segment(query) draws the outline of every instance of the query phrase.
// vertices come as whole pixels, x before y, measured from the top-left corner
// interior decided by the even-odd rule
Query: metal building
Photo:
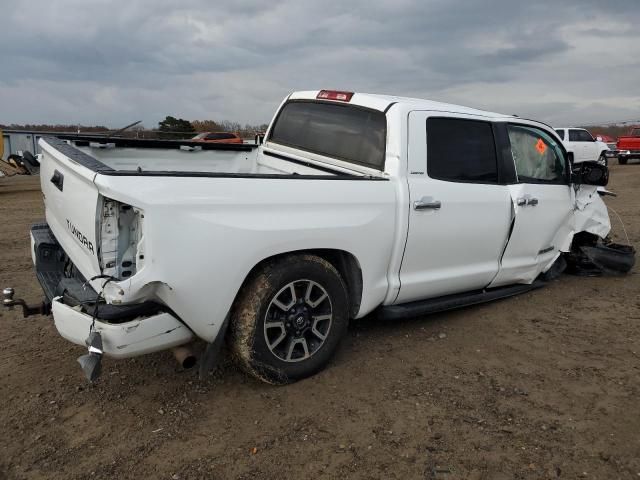
[[[22,130],[0,130],[2,133],[2,138],[4,149],[2,156],[2,160],[6,160],[10,154],[18,154],[23,151],[28,151],[35,155],[36,154],[41,153],[37,141],[43,136],[52,135],[52,132],[46,132]]]

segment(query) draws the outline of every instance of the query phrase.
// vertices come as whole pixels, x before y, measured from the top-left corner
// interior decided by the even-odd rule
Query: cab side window
[[[534,183],[567,184],[565,164],[563,153],[557,142],[552,136],[537,128],[526,126],[509,124],[507,129],[518,180],[519,183]]]
[[[492,126],[490,122],[453,118],[445,118],[433,117],[427,119],[427,173],[430,178],[455,182],[482,183],[498,183],[497,155]]]
[[[593,142],[594,140],[590,133],[585,130],[573,129],[569,131],[569,140],[576,142]]]

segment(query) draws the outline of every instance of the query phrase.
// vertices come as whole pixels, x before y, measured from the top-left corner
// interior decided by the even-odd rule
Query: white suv
[[[554,128],[562,141],[564,146],[568,153],[571,163],[578,163],[588,161],[596,161],[604,165],[608,165],[608,154],[610,150],[607,144],[601,141],[600,137],[594,138],[587,130],[579,128],[573,128]]]

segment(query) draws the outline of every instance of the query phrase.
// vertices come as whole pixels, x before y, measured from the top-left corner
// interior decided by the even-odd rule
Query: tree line
[[[264,123],[254,125],[225,120],[195,120],[191,121],[167,115],[164,120],[160,121],[156,129],[148,129],[140,124],[118,134],[129,137],[148,138],[189,138],[203,132],[233,132],[245,138],[253,138],[256,133],[264,132],[269,124]],[[97,133],[106,134],[118,130],[99,125],[43,124],[17,124],[0,124],[0,129],[9,130],[20,130],[52,132]]]
[[[269,127],[267,123],[253,125],[249,124],[242,125],[238,122],[223,120],[219,121],[213,120],[187,120],[171,116],[167,117],[159,123],[157,129],[146,129],[143,125],[138,125],[121,134],[125,136],[145,138],[188,138],[202,132],[231,132],[236,133],[245,138],[251,138],[257,133],[263,132]],[[52,132],[104,133],[117,130],[110,129],[105,126],[95,125],[47,124],[0,124],[0,129]],[[631,125],[605,125],[597,126],[592,125],[584,127],[594,135],[601,134],[616,138],[629,132]]]
[[[162,121],[158,123],[158,130],[161,138],[183,138],[203,132],[230,132],[235,133],[244,138],[253,138],[256,133],[264,132],[268,125],[266,124],[252,125],[248,124],[242,125],[238,122],[224,120],[220,121],[210,120],[196,120],[190,121],[172,116],[168,116]]]
[[[631,124],[623,126],[617,125],[590,126],[584,127],[587,130],[594,136],[599,135],[607,135],[615,139],[616,139],[620,136],[626,135],[630,132],[631,128]]]

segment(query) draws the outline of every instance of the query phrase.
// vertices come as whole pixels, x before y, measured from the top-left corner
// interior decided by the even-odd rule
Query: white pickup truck
[[[594,138],[588,130],[581,128],[560,128],[556,127],[555,130],[562,141],[564,146],[567,151],[570,162],[575,164],[586,161],[596,161],[604,165],[608,165],[608,159],[615,156],[615,152],[610,150],[608,145],[602,141],[601,137]]]
[[[48,299],[39,307],[30,307],[5,288],[5,306],[22,304],[25,314],[51,312],[60,335],[90,350],[79,360],[89,380],[98,376],[102,355],[121,358],[187,345],[199,338],[204,341],[201,366],[212,366],[224,337],[244,369],[268,383],[287,383],[316,373],[329,362],[346,330],[348,321],[374,312],[391,319],[439,311],[513,295],[541,285],[554,271],[563,252],[570,252],[574,235],[582,231],[604,238],[610,227],[607,210],[593,185],[606,185],[607,168],[595,164],[578,175],[571,173],[566,151],[552,128],[539,122],[426,100],[324,90],[291,93],[280,105],[261,145],[219,145],[194,142],[62,137],[41,139],[41,181],[47,221],[32,228],[32,252],[38,278]]]

